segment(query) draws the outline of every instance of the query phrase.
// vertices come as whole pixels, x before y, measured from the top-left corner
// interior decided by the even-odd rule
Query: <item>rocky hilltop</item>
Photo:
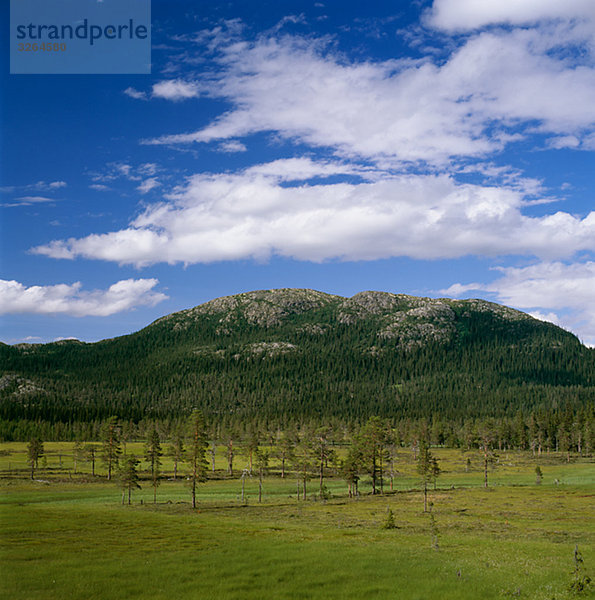
[[[269,330],[288,324],[306,320],[297,327],[298,332],[319,335],[328,331],[332,326],[368,323],[375,328],[378,340],[392,341],[391,346],[406,349],[418,348],[428,343],[449,343],[455,339],[460,328],[457,323],[477,313],[488,314],[502,323],[531,322],[538,327],[541,323],[525,313],[500,305],[482,300],[463,300],[437,299],[374,291],[365,291],[348,298],[308,289],[276,289],[257,291],[219,298],[193,308],[174,313],[156,321],[153,326],[168,326],[179,332],[192,330],[196,326],[214,322],[216,335],[231,336],[245,326],[252,326]]]

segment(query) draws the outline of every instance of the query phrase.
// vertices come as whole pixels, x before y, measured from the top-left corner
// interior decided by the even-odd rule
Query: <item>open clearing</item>
[[[189,489],[184,481],[163,480],[157,491],[157,504],[153,504],[153,490],[147,475],[131,506],[122,506],[119,485],[102,477],[91,478],[87,462],[78,466],[85,474],[73,473],[72,443],[46,443],[46,460],[33,481],[28,480],[23,443],[0,447],[2,551],[1,563],[2,597],[13,599],[185,599],[340,598],[455,599],[524,598],[549,600],[576,597],[567,589],[573,578],[575,544],[583,555],[585,570],[593,579],[595,561],[594,528],[595,469],[592,459],[575,457],[569,462],[555,454],[534,457],[529,453],[501,453],[497,467],[490,472],[490,487],[483,490],[479,454],[435,448],[443,473],[431,494],[433,522],[424,512],[411,451],[401,450],[394,492],[372,497],[364,480],[360,499],[347,499],[345,483],[337,477],[325,482],[332,495],[328,501],[297,501],[294,478],[265,477],[263,503],[258,503],[258,477],[245,478],[246,501],[242,504],[240,472],[231,480],[223,475],[223,457],[218,457],[216,477],[199,486],[199,509],[191,510]],[[383,529],[389,508],[393,512],[396,529]],[[535,465],[539,464],[544,474],[542,485],[535,485]],[[142,455],[142,445],[129,444],[127,451]],[[309,496],[317,491],[317,480],[310,481]],[[164,460],[167,474],[172,466]]]

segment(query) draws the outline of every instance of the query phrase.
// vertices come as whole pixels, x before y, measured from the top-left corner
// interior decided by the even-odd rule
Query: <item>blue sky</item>
[[[6,343],[43,342],[72,337],[90,342],[136,331],[160,316],[222,296],[256,289],[305,287],[346,296],[368,289],[437,297],[480,297],[503,303],[564,326],[590,345],[595,344],[595,160],[595,4],[590,0],[452,0],[353,2],[232,1],[228,3],[152,0],[152,75],[8,75],[8,36],[2,40],[0,195],[1,212],[0,339]],[[8,5],[2,4],[3,27],[8,28]]]

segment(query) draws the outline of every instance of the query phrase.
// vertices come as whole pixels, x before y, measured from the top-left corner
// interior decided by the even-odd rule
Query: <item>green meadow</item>
[[[264,481],[262,502],[258,503],[258,476],[241,477],[245,459],[236,459],[234,477],[226,476],[223,449],[219,449],[211,478],[198,487],[198,509],[191,509],[189,487],[183,477],[173,481],[173,464],[165,457],[155,503],[146,461],[141,462],[142,489],[132,493],[132,505],[121,505],[122,491],[117,482],[107,482],[100,463],[93,478],[90,463],[79,461],[75,473],[72,443],[48,443],[33,482],[26,460],[26,444],[0,444],[1,598],[34,600],[69,599],[209,599],[318,598],[465,599],[518,598],[554,600],[593,596],[593,587],[578,595],[569,588],[574,579],[576,545],[583,557],[582,574],[595,578],[595,462],[587,457],[519,452],[502,452],[489,474],[489,488],[484,488],[481,458],[478,452],[433,448],[442,470],[435,489],[430,489],[431,513],[423,513],[423,499],[411,450],[401,448],[392,487],[385,478],[383,495],[371,496],[370,482],[362,479],[359,499],[347,498],[347,485],[336,475],[324,481],[331,495],[326,501],[317,497],[318,480],[310,480],[307,501],[296,499],[296,482],[291,473],[283,480],[274,461]],[[128,443],[127,453],[143,454],[143,444]],[[544,476],[540,485],[536,483],[535,468],[539,464]],[[384,528],[391,510],[395,527]]]

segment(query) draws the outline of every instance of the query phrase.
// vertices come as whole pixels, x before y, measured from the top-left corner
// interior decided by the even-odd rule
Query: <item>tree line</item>
[[[442,470],[431,450],[433,445],[440,445],[443,423],[423,421],[397,425],[376,415],[353,427],[313,424],[271,430],[253,424],[243,431],[222,430],[220,426],[208,424],[202,412],[196,409],[187,417],[178,421],[174,430],[166,430],[160,422],[147,423],[144,429],[144,458],[147,463],[155,502],[163,475],[161,471],[163,456],[168,456],[173,464],[173,479],[177,479],[182,471],[190,483],[193,506],[197,505],[197,485],[207,480],[210,471],[215,473],[215,452],[223,450],[227,464],[226,473],[230,477],[241,475],[243,500],[245,477],[256,473],[259,484],[259,501],[261,501],[263,477],[270,472],[271,459],[275,459],[276,474],[283,479],[290,476],[295,478],[297,498],[306,500],[309,490],[322,500],[329,495],[324,481],[330,475],[340,475],[347,484],[349,497],[359,496],[359,483],[362,477],[369,477],[372,495],[392,491],[397,472],[398,450],[406,446],[413,452],[424,495],[424,512],[428,509],[427,500],[428,486],[435,485]],[[97,442],[75,442],[73,450],[74,472],[82,461],[90,463],[92,476],[96,476],[96,461],[102,463],[107,481],[114,479],[123,487],[122,502],[140,487],[139,457],[126,452],[126,442],[139,441],[138,430],[132,432],[124,421],[113,416],[102,423]],[[525,419],[519,414],[511,430],[523,439],[522,449],[531,449],[536,454],[553,450],[569,453],[591,454],[593,450],[592,420],[584,420],[581,434],[572,436],[569,431],[559,435],[560,440],[574,439],[574,446],[559,443],[555,449],[541,441],[540,421],[532,415]],[[517,448],[499,438],[503,424],[492,419],[474,423],[473,428],[466,429],[463,448],[479,450],[483,461],[484,485],[488,487],[488,470],[495,461],[497,450]],[[45,449],[39,437],[32,437],[27,446],[32,480]],[[575,431],[580,417],[569,412],[564,423]],[[239,456],[243,459],[239,470],[237,465]],[[339,447],[343,449],[340,459],[337,451]]]

